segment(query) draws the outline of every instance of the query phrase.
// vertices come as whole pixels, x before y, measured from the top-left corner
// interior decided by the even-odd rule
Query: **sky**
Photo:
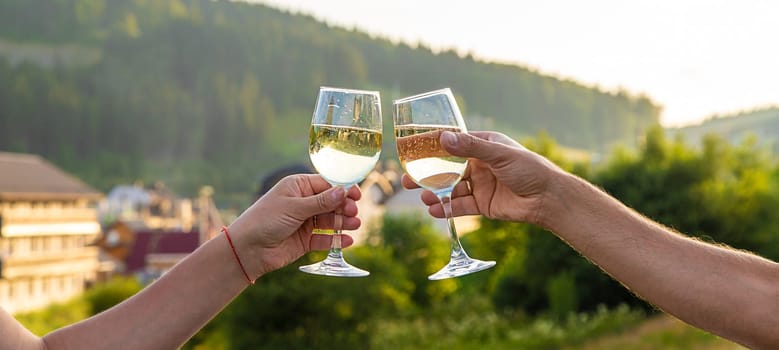
[[[333,25],[356,29],[397,42],[421,43],[434,49],[454,49],[464,54],[469,53],[484,61],[518,64],[543,73],[612,91],[619,89],[647,96],[663,107],[661,123],[667,127],[694,124],[715,114],[724,115],[766,106],[779,106],[779,1],[761,0],[726,1],[668,0],[635,1],[623,0],[538,0],[534,1],[488,0],[467,1],[455,0],[254,0],[289,12],[306,14]]]

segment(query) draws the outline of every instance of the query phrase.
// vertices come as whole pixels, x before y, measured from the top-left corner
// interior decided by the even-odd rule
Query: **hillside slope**
[[[697,146],[706,135],[717,135],[735,144],[742,142],[747,138],[754,137],[759,144],[773,151],[774,154],[779,154],[779,107],[770,107],[737,114],[708,119],[700,124],[686,127],[667,129],[671,135],[682,135],[687,142]]]
[[[191,191],[204,182],[229,191],[242,191],[271,165],[307,161],[306,136],[317,88],[324,85],[381,90],[386,131],[391,131],[391,102],[394,98],[447,86],[454,89],[471,129],[497,129],[518,137],[545,131],[565,146],[602,152],[615,144],[633,145],[648,127],[658,124],[659,107],[646,97],[606,92],[571,81],[541,75],[525,67],[482,62],[450,52],[435,52],[427,48],[398,44],[357,31],[333,27],[306,16],[291,14],[261,5],[224,1],[196,0],[125,1],[65,0],[44,5],[22,0],[0,1],[0,39],[6,48],[0,50],[0,150],[39,153],[102,189],[116,182],[144,178],[150,180],[160,179]],[[394,157],[392,138],[387,136],[384,157]]]

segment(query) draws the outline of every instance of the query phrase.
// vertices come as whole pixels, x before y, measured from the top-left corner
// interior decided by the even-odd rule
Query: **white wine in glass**
[[[375,91],[367,91],[322,87],[319,92],[309,132],[309,155],[312,163],[319,174],[333,186],[340,186],[347,189],[363,180],[374,168],[381,152],[382,140],[382,124],[379,93]],[[331,249],[324,261],[314,264],[299,267],[302,272],[329,276],[356,277],[368,276],[369,272],[350,265],[343,258],[341,246],[341,230],[342,218],[338,211],[335,216],[335,225]]]
[[[401,165],[409,177],[421,187],[433,192],[440,200],[445,212],[451,246],[450,262],[439,271],[428,277],[432,280],[437,280],[461,276],[487,269],[495,265],[495,261],[483,261],[471,258],[467,254],[461,244],[455,228],[451,205],[451,194],[456,184],[460,181],[467,166],[467,159],[451,155],[443,149],[440,143],[440,136],[443,131],[460,132],[468,132],[450,88],[446,88],[393,101],[393,119],[398,153]]]

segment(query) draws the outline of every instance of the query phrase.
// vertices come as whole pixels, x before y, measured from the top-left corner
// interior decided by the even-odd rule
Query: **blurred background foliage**
[[[387,216],[364,245],[347,249],[348,260],[372,272],[370,278],[342,279],[313,276],[300,273],[296,266],[321,260],[323,253],[311,253],[292,265],[267,275],[242,294],[185,346],[192,349],[313,349],[339,347],[349,349],[429,348],[434,349],[551,349],[586,346],[594,339],[630,331],[657,312],[550,233],[531,225],[482,219],[481,228],[463,237],[463,243],[474,256],[499,261],[494,270],[450,280],[431,282],[425,277],[447,261],[448,241],[431,226],[430,218],[421,215]],[[653,130],[637,151],[621,150],[598,168],[559,160],[559,148],[544,137],[525,140],[525,144],[569,169],[580,169],[587,178],[648,216],[701,239],[750,248],[768,258],[779,259],[779,217],[769,211],[779,203],[778,166],[765,152],[749,143],[734,146],[712,136],[702,148],[694,148]],[[691,348],[692,344],[712,346],[733,345],[712,335],[664,321],[667,326],[642,335],[638,346],[635,339],[616,343],[647,348]],[[108,300],[104,292],[92,291],[86,299],[91,305],[97,300]],[[125,288],[113,286],[114,302],[128,296]],[[102,309],[74,303],[72,307],[83,312]],[[20,317],[27,324],[35,324],[39,318],[27,316]],[[43,317],[62,312],[61,307],[43,312]]]

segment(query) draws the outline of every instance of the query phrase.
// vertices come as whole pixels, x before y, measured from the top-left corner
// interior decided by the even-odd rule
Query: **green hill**
[[[773,151],[774,154],[779,154],[779,107],[769,107],[731,115],[713,117],[697,125],[668,129],[669,133],[673,135],[682,135],[687,142],[698,145],[706,135],[717,135],[735,144],[742,142],[748,138],[754,137],[759,144]]]
[[[173,188],[192,193],[203,183],[213,184],[219,192],[244,193],[254,187],[257,177],[284,163],[307,162],[306,137],[317,89],[323,85],[381,90],[386,131],[391,130],[391,99],[449,85],[455,91],[471,129],[498,129],[518,137],[545,131],[565,146],[602,152],[617,144],[633,145],[646,128],[658,124],[659,107],[647,98],[622,92],[612,93],[538,73],[525,67],[477,61],[469,56],[394,43],[353,30],[332,27],[307,16],[289,14],[265,6],[227,1],[193,0],[142,1],[60,0],[45,4],[21,0],[7,0],[0,3],[0,150],[38,153],[100,188],[135,179],[166,180]],[[384,157],[394,157],[393,145],[388,142]]]

